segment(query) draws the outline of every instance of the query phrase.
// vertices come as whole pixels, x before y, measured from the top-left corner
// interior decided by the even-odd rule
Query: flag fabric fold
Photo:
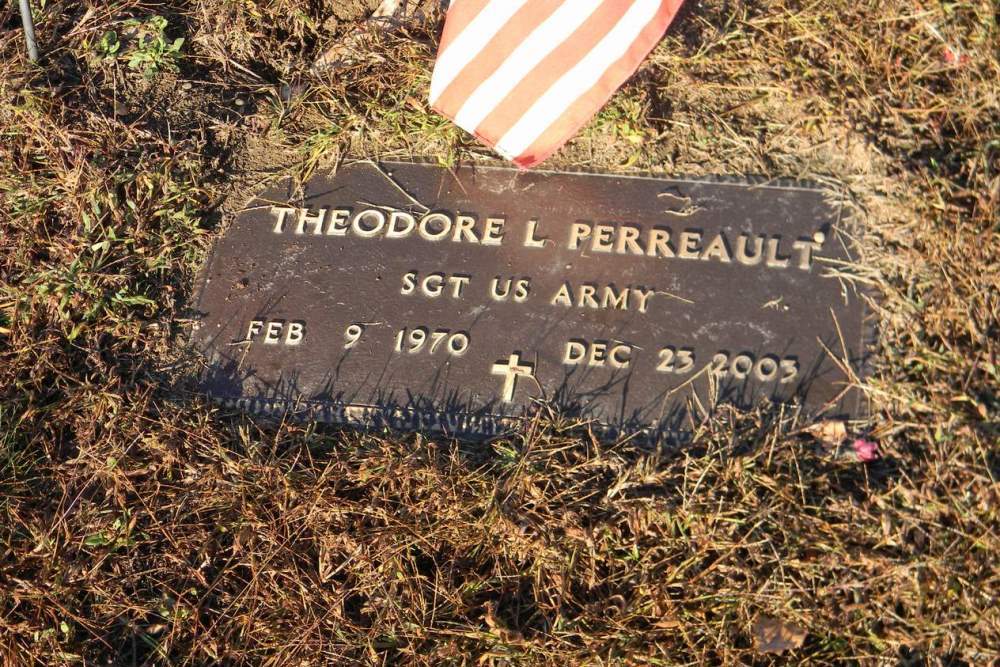
[[[662,37],[684,0],[453,0],[447,16],[430,88],[430,106],[522,168],[530,168],[545,160],[585,125],[629,78]]]

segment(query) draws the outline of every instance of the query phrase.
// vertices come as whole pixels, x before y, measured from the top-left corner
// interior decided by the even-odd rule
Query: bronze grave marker
[[[809,410],[849,416],[861,413],[860,393],[850,389],[851,375],[863,369],[869,330],[864,301],[843,269],[851,261],[850,244],[838,225],[839,209],[819,190],[798,186],[517,171],[503,168],[463,167],[453,171],[421,164],[360,162],[341,167],[333,178],[314,177],[297,196],[286,182],[252,201],[219,239],[200,282],[193,342],[208,360],[200,385],[213,397],[256,412],[296,411],[326,421],[484,437],[508,430],[543,400],[601,426],[607,433],[636,432],[649,436],[677,434],[720,401],[748,407],[761,399],[801,402]]]

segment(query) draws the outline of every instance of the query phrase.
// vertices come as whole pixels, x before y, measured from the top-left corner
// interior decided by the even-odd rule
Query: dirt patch
[[[341,21],[356,21],[368,17],[379,5],[382,0],[328,0],[325,4],[334,17]]]

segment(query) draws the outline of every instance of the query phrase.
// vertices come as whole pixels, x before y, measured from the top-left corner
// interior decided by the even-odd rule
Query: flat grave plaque
[[[452,170],[421,164],[360,162],[338,168],[335,176],[312,178],[297,195],[286,182],[253,200],[219,239],[200,281],[193,341],[207,359],[200,386],[212,396],[254,412],[298,411],[317,420],[488,437],[514,427],[542,401],[590,421],[606,434],[630,433],[658,437],[680,433],[719,402],[749,407],[761,399],[799,402],[809,411],[859,417],[862,397],[851,386],[851,375],[863,367],[869,333],[865,302],[844,270],[851,261],[849,240],[838,225],[840,211],[821,190],[798,186],[518,171],[504,168],[464,167]]]

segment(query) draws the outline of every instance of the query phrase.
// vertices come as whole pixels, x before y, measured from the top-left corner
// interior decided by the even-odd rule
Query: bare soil
[[[380,0],[332,0],[326,3],[333,15],[338,19],[344,21],[358,21],[368,17],[380,4]]]

